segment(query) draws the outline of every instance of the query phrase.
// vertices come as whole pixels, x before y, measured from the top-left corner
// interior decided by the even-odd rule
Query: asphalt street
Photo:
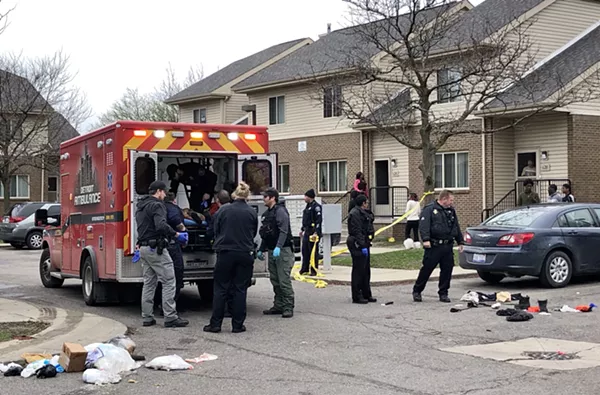
[[[0,394],[152,394],[175,393],[297,394],[301,395],[318,394],[413,394],[417,395],[450,394],[596,394],[599,368],[568,371],[542,370],[445,352],[441,348],[541,337],[600,343],[600,311],[587,314],[563,313],[556,312],[549,316],[537,316],[529,322],[508,322],[485,307],[454,313],[448,312],[451,306],[437,301],[435,283],[430,283],[421,304],[411,303],[411,286],[377,287],[373,292],[380,302],[394,301],[392,305],[351,305],[349,287],[338,285],[316,290],[311,284],[294,283],[296,294],[295,316],[291,319],[263,316],[260,311],[271,306],[272,296],[269,280],[260,280],[249,291],[247,333],[231,334],[228,319],[221,334],[205,334],[201,329],[209,320],[210,308],[200,303],[195,287],[185,287],[183,303],[189,309],[184,315],[192,324],[185,329],[142,328],[138,305],[89,307],[83,303],[79,282],[66,282],[61,289],[44,289],[39,280],[37,251],[0,249],[0,297],[18,299],[34,303],[84,311],[116,319],[131,328],[138,352],[149,360],[157,356],[177,354],[185,358],[193,358],[205,352],[218,355],[219,359],[197,365],[193,371],[175,372],[154,371],[142,367],[119,384],[101,387],[83,384],[80,374],[60,374],[58,378],[44,380],[0,377]],[[600,284],[597,279],[588,279],[559,290],[544,289],[533,279],[510,280],[496,287],[486,285],[478,279],[454,280],[450,295],[456,303],[467,290],[520,292],[531,295],[532,301],[548,298],[550,307],[594,303],[600,305]]]

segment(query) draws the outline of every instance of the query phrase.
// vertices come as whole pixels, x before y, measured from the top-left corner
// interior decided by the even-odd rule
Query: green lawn
[[[402,250],[379,254],[371,254],[371,267],[374,268],[401,269],[410,270],[420,269],[422,264],[423,250],[421,249],[413,249],[409,250]],[[351,256],[341,256],[332,258],[332,265],[347,266],[351,266],[352,264]],[[455,262],[458,262],[458,252],[455,250]]]
[[[41,321],[26,321],[22,322],[0,322],[0,342],[10,341],[15,338],[24,337],[26,338],[36,334],[46,329],[50,326],[50,323]]]

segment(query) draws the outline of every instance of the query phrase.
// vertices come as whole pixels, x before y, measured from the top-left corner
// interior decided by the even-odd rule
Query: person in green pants
[[[294,293],[291,281],[291,272],[295,259],[293,249],[293,241],[289,214],[285,206],[279,203],[279,192],[274,188],[269,188],[263,194],[264,202],[268,209],[262,216],[262,224],[259,232],[261,239],[261,243],[258,253],[258,258],[264,261],[264,253],[268,251],[268,264],[270,279],[275,294],[273,307],[264,311],[264,315],[280,315],[284,318],[293,318],[294,302]]]

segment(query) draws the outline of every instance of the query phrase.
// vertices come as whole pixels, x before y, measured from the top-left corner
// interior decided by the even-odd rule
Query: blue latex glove
[[[278,247],[276,247],[273,251],[273,256],[275,257],[279,257],[281,252],[280,248]]]
[[[184,245],[188,243],[189,237],[187,232],[180,232],[176,239],[179,243]]]
[[[134,254],[133,255],[132,262],[135,263],[139,262],[141,257],[140,254],[140,250],[135,250]]]
[[[362,248],[361,253],[362,251],[363,256],[368,257],[369,253],[368,249],[366,248]]]
[[[264,252],[262,251],[258,251],[257,256],[258,259],[262,261],[264,261],[265,257],[264,259]]]
[[[207,221],[202,221],[202,225],[205,226],[209,225],[208,224]]]

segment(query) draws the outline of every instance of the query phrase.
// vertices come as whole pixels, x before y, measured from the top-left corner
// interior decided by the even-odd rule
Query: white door
[[[137,231],[137,225],[135,219],[137,208],[137,201],[143,196],[148,195],[148,190],[151,183],[158,179],[158,168],[157,153],[140,151],[130,151],[130,186],[130,227],[130,251],[134,251],[138,236]]]
[[[276,153],[268,153],[266,154],[244,155],[238,155],[238,166],[237,170],[238,178],[238,182],[243,181],[247,183],[250,187],[251,193],[254,197],[260,194],[269,187],[278,187],[277,183],[278,177],[278,165]]]

